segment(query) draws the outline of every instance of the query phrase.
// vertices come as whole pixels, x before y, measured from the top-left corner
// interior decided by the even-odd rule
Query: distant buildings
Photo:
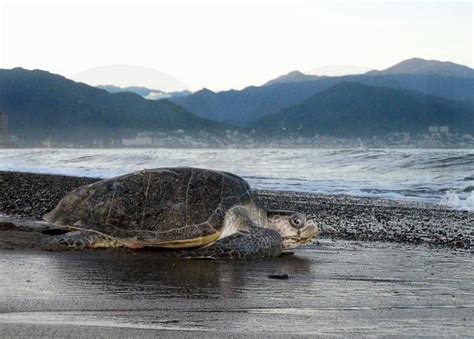
[[[122,138],[122,144],[123,146],[134,147],[146,147],[153,146],[153,133],[151,132],[139,132],[137,136],[137,137],[130,139],[126,138]]]
[[[0,112],[0,145],[4,145],[8,143],[9,140],[8,135],[8,130],[7,117],[6,113]]]
[[[42,141],[41,142],[39,145],[40,147],[45,148],[50,148],[54,146],[53,141],[52,143],[51,139],[47,138]]]
[[[430,126],[429,129],[429,133],[438,133],[448,135],[449,133],[449,127],[447,126]]]
[[[99,138],[93,138],[93,146],[96,147],[102,148],[104,144],[103,139]]]

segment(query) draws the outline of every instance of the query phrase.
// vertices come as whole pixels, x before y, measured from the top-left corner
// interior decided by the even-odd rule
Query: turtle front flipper
[[[282,239],[279,233],[273,230],[255,226],[253,225],[229,236],[221,239],[209,246],[191,251],[182,251],[179,256],[185,258],[208,259],[217,259],[221,258],[236,259],[247,259],[273,257],[280,256],[283,250]]]
[[[50,251],[77,250],[88,248],[106,248],[121,247],[124,245],[111,238],[95,232],[79,231],[71,232],[46,238],[40,241],[39,247],[43,250]]]

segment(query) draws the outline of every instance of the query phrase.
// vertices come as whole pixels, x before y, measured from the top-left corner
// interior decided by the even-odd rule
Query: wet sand
[[[241,334],[257,336],[294,335],[391,335],[424,336],[474,335],[474,262],[470,253],[443,249],[433,250],[424,245],[419,246],[378,242],[364,243],[322,240],[320,245],[315,244],[300,250],[293,256],[268,260],[244,261],[180,260],[159,258],[153,252],[125,253],[113,251],[93,251],[54,253],[31,250],[0,250],[0,269],[2,273],[0,293],[0,332],[4,337],[19,336],[56,336],[141,337],[183,335],[204,337]],[[267,276],[275,272],[288,273],[288,280],[272,280]]]
[[[259,203],[274,208],[295,208],[316,217],[324,230],[318,242],[296,251],[294,255],[273,259],[250,261],[183,260],[164,258],[153,251],[107,250],[103,251],[41,252],[33,246],[45,234],[19,229],[11,224],[13,214],[15,224],[28,225],[28,221],[37,219],[71,189],[95,179],[12,173],[0,173],[0,224],[0,337],[170,337],[174,336],[191,337],[247,336],[258,337],[325,335],[345,336],[349,335],[474,336],[474,263],[470,246],[473,233],[473,214],[424,205],[380,200],[274,192],[256,192]],[[269,279],[272,273],[287,273],[287,280]]]

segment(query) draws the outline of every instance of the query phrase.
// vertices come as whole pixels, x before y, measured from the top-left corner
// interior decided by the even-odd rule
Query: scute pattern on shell
[[[233,206],[253,203],[248,184],[239,177],[228,173],[195,168],[159,168],[161,169],[146,170],[115,178],[100,181],[96,183],[78,188],[67,195],[52,212],[45,217],[49,221],[62,225],[94,230],[121,239],[135,238],[138,242],[147,240],[166,241],[187,240],[207,236],[221,231],[227,210]]]

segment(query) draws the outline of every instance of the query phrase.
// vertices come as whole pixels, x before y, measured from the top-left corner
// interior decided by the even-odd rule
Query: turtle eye
[[[292,224],[296,227],[298,228],[301,227],[302,223],[301,219],[297,218],[298,217],[293,217],[291,220]]]

